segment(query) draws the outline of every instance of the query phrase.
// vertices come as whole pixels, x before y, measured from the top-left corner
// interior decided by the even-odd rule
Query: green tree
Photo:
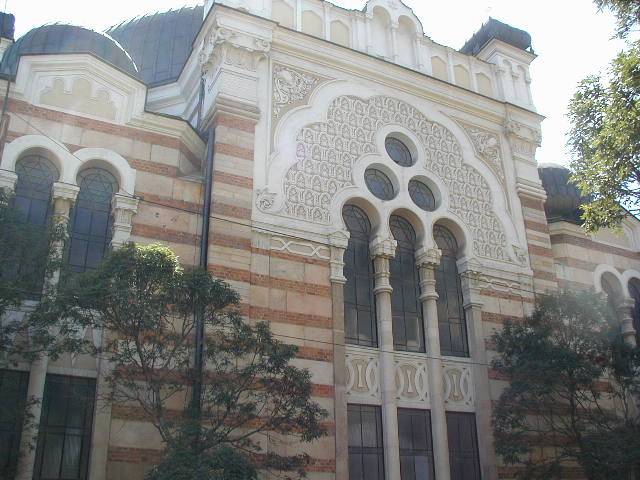
[[[183,269],[172,251],[160,245],[136,246],[131,244],[109,254],[96,271],[84,274],[75,285],[60,294],[61,307],[78,321],[105,328],[109,335],[102,352],[110,359],[113,368],[108,378],[110,394],[108,400],[115,404],[136,405],[157,429],[166,445],[165,456],[149,475],[148,479],[253,479],[260,468],[277,470],[295,476],[301,474],[307,459],[305,454],[287,456],[263,451],[259,443],[267,435],[272,441],[285,434],[296,439],[296,443],[313,441],[325,433],[321,422],[327,413],[310,400],[312,389],[310,372],[290,365],[298,349],[274,339],[267,322],[250,323],[241,317],[239,295],[225,282],[214,278],[204,269]],[[201,309],[206,327],[205,379],[200,400],[202,407],[200,415],[191,411],[191,388],[194,378],[193,360],[194,354],[195,312]]]
[[[591,201],[583,206],[584,227],[592,233],[603,227],[616,227],[630,213],[640,215],[640,41],[629,41],[627,50],[619,53],[613,60],[606,75],[592,75],[581,81],[568,107],[568,115],[571,125],[567,140],[572,153],[571,167],[574,172],[573,179],[584,194],[591,197]],[[625,0],[595,0],[596,5],[601,9],[609,9],[616,15],[618,27],[617,36],[628,39],[640,21],[640,2]]]
[[[561,477],[571,463],[580,465],[589,480],[629,480],[640,459],[640,419],[633,398],[639,393],[638,372],[640,365],[640,352],[623,341],[619,333],[619,324],[613,318],[605,303],[594,292],[572,293],[565,292],[541,298],[536,305],[534,312],[522,321],[506,322],[503,330],[493,336],[498,354],[492,366],[509,384],[500,397],[493,414],[493,423],[497,452],[507,464],[521,467],[520,479],[553,479]]]

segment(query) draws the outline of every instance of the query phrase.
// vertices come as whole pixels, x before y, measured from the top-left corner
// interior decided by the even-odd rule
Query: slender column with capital
[[[112,249],[118,249],[129,240],[132,228],[132,217],[137,211],[139,200],[138,198],[117,193],[113,198],[112,203],[112,209],[114,221],[113,224],[113,231],[111,245]]]
[[[636,331],[633,325],[632,311],[635,305],[635,300],[631,298],[625,298],[620,301],[618,307],[619,317],[621,320],[621,334],[625,342],[632,346],[636,346]]]
[[[443,367],[440,350],[439,326],[438,322],[437,303],[438,295],[436,291],[435,269],[440,262],[441,250],[433,248],[421,248],[416,253],[416,261],[420,275],[421,294],[420,298],[423,308],[423,318],[428,358],[427,362],[428,372],[430,405],[435,469],[435,475],[438,480],[450,480],[449,454],[445,402],[443,386]]]
[[[348,480],[349,476],[348,451],[348,431],[346,382],[346,358],[344,314],[344,286],[347,280],[343,275],[344,261],[344,252],[348,245],[348,240],[345,235],[337,233],[330,236],[329,240],[331,253],[330,263],[331,269],[331,277],[333,336],[334,387],[335,450],[336,466],[336,480]]]
[[[490,384],[482,317],[482,309],[483,303],[480,297],[480,293],[482,282],[478,267],[467,264],[463,268],[461,275],[465,313],[469,338],[470,355],[474,363],[473,367],[475,382],[477,411],[476,416],[478,443],[478,451],[482,473],[482,478],[486,480],[493,480],[498,478],[497,467],[497,459],[494,452],[491,422],[491,401]]]
[[[385,470],[387,479],[400,479],[400,467],[396,396],[395,363],[392,324],[391,293],[389,259],[394,257],[397,243],[394,239],[383,239],[376,237],[371,243],[370,250],[374,262],[376,313],[377,318],[380,367],[382,398],[382,411]]]
[[[49,359],[47,355],[42,355],[31,363],[27,393],[28,404],[26,415],[30,419],[24,427],[22,432],[16,476],[16,480],[31,480],[33,476],[36,452],[35,448],[37,439],[44,390]],[[54,209],[53,218],[54,228],[66,229],[69,221],[69,213],[79,191],[78,186],[57,182],[52,187]],[[43,291],[45,295],[53,294],[59,280],[60,271],[55,271],[49,277],[45,279]],[[52,256],[61,256],[64,246],[64,240],[59,240],[52,246]]]
[[[399,24],[395,22],[391,24],[391,58],[394,63],[398,63],[399,56],[398,47],[398,40],[397,40]]]

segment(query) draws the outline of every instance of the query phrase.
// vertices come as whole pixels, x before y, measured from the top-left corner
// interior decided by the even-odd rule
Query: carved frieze
[[[387,97],[374,97],[366,100],[349,96],[342,96],[334,100],[329,107],[326,121],[308,125],[298,132],[295,149],[296,163],[286,172],[283,182],[284,204],[278,214],[319,224],[329,225],[332,221],[331,200],[341,191],[354,185],[353,166],[364,155],[377,152],[375,137],[378,130],[387,125],[400,125],[414,133],[420,140],[426,154],[424,165],[426,170],[437,176],[447,187],[450,212],[459,217],[473,234],[472,245],[474,254],[480,257],[512,262],[503,226],[493,210],[492,192],[486,181],[476,169],[464,163],[458,142],[450,131],[443,126],[429,120],[413,106],[399,100]],[[264,202],[259,198],[258,208],[265,211]]]
[[[273,69],[273,100],[272,115],[277,118],[285,111],[296,104],[301,103],[308,98],[313,89],[320,81],[320,77],[280,64],[274,64]]]
[[[528,161],[535,162],[535,154],[536,150],[541,144],[541,134],[539,129],[508,118],[504,126],[504,131],[508,139],[513,154]]]
[[[426,360],[419,358],[411,359],[413,358],[396,356],[395,362],[396,372],[396,385],[397,389],[396,393],[398,401],[404,405],[412,406],[411,405],[427,407],[428,397],[428,381]]]
[[[473,144],[476,154],[496,175],[500,181],[504,184],[505,180],[505,175],[499,136],[493,132],[480,128],[476,126],[459,121],[457,122],[463,129]]]
[[[315,244],[308,242],[304,242],[276,236],[271,236],[271,250],[284,252],[307,257],[315,257],[319,259],[326,260],[330,260],[330,250],[328,246]]]

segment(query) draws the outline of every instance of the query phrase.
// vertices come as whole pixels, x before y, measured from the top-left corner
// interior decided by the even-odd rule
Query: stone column
[[[416,262],[419,270],[421,291],[420,299],[423,307],[423,318],[428,359],[427,361],[433,442],[435,471],[435,475],[438,480],[450,480],[450,473],[448,439],[443,381],[443,363],[441,358],[437,306],[438,295],[436,291],[435,269],[440,262],[441,256],[441,250],[434,248],[420,248],[416,253]]]
[[[132,227],[132,217],[137,211],[139,199],[134,197],[117,193],[112,200],[112,211],[114,219],[111,246],[114,250],[121,247],[129,240]]]
[[[374,292],[375,297],[378,334],[378,341],[380,352],[380,382],[382,397],[382,412],[385,470],[387,479],[400,479],[400,467],[396,396],[395,364],[392,325],[391,296],[392,289],[390,283],[389,259],[394,257],[397,243],[394,239],[375,237],[371,243],[370,249],[374,264],[375,287]]]
[[[473,362],[473,376],[475,380],[476,402],[476,417],[478,441],[478,449],[482,478],[486,480],[493,480],[498,478],[497,465],[497,459],[494,452],[491,419],[492,410],[490,384],[487,360],[485,338],[482,317],[482,309],[483,303],[480,296],[482,281],[478,265],[471,262],[463,262],[460,269],[464,304],[467,326],[470,355]]]
[[[618,305],[618,316],[621,320],[621,334],[625,342],[632,346],[636,346],[636,331],[633,325],[632,311],[635,305],[635,300],[631,298],[623,298]]]
[[[43,355],[31,363],[27,393],[28,406],[26,412],[28,420],[23,428],[19,452],[19,458],[15,480],[31,480],[33,476],[36,448],[43,396],[49,359],[47,355]],[[53,186],[52,191],[54,211],[53,216],[53,222],[54,228],[66,229],[69,221],[69,213],[79,191],[78,186],[57,182]],[[43,295],[53,294],[59,280],[59,271],[54,271],[51,276],[45,279],[43,289]],[[53,245],[51,255],[56,256],[61,256],[64,248],[64,240],[60,240]]]
[[[398,37],[398,30],[399,26],[398,22],[392,22],[390,27],[391,31],[391,54],[390,56],[392,61],[397,64],[399,59],[398,44],[397,35]]]
[[[333,335],[334,393],[335,448],[336,470],[336,480],[348,480],[349,476],[348,449],[348,432],[346,384],[346,357],[344,315],[344,285],[347,280],[343,274],[344,263],[343,259],[345,250],[348,244],[348,237],[340,232],[329,236],[329,241],[331,252],[330,264],[331,268],[331,278]]]

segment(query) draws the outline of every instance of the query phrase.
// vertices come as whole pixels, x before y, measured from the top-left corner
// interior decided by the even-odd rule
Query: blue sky
[[[505,0],[405,0],[405,4],[412,8],[424,26],[425,34],[438,43],[458,48],[491,16],[529,32],[537,58],[531,68],[533,96],[538,112],[547,118],[543,123],[543,143],[537,154],[538,162],[568,163],[565,134],[569,127],[565,117],[567,104],[579,80],[590,74],[606,69],[608,62],[624,45],[620,40],[610,40],[614,30],[614,19],[609,13],[598,13],[593,3],[588,0],[541,0],[535,1]],[[6,0],[6,10],[16,16],[16,35],[20,36],[33,27],[52,22],[72,23],[100,30],[135,16],[200,3],[195,0],[112,0],[105,3],[82,0]],[[362,9],[366,0],[337,0],[332,2],[342,7]]]

